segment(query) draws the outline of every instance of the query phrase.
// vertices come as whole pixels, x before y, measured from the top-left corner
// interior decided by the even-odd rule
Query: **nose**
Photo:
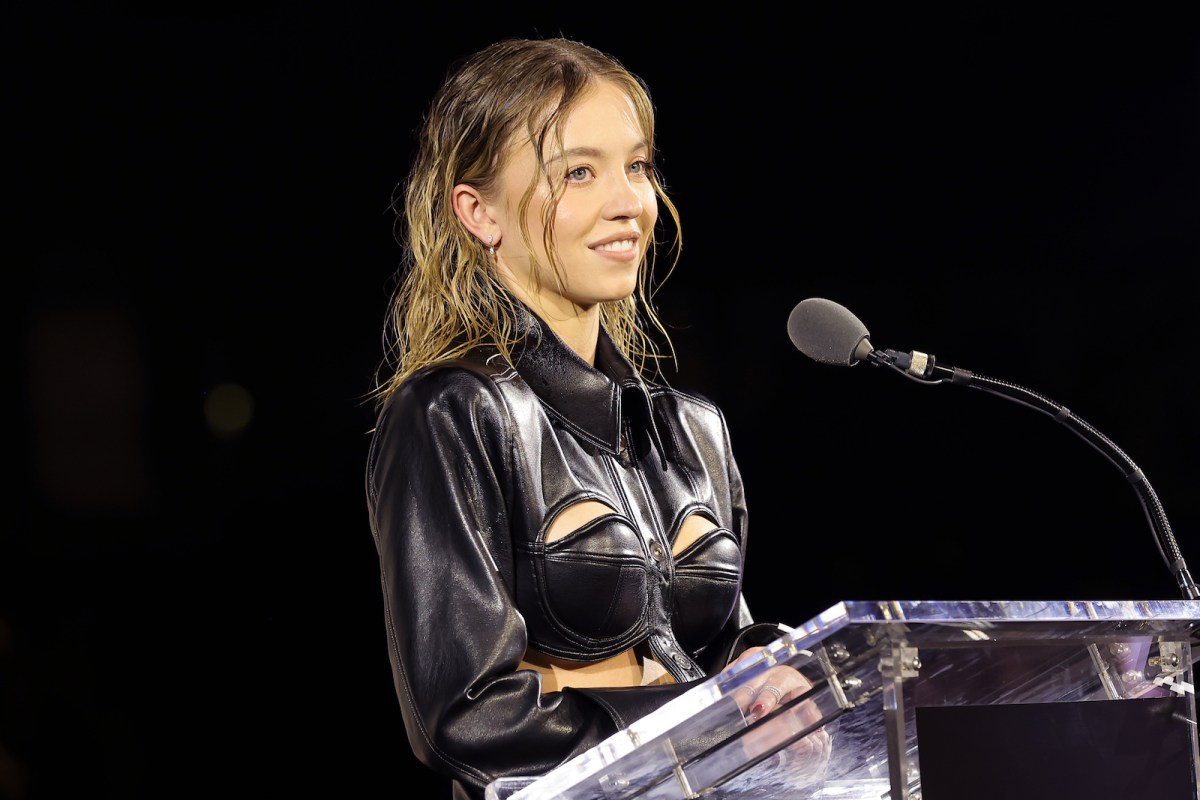
[[[604,209],[606,217],[612,219],[633,219],[641,216],[644,210],[643,196],[639,185],[635,185],[627,175],[621,175],[614,178]]]

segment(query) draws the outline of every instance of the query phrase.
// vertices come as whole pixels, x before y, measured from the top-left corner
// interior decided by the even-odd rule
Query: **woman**
[[[404,190],[405,273],[389,311],[387,371],[377,391],[378,417],[366,473],[370,519],[380,558],[390,658],[410,743],[421,762],[454,780],[454,796],[481,798],[487,783],[502,775],[539,775],[596,744],[726,666],[732,659],[781,635],[776,626],[753,623],[740,589],[747,522],[743,490],[722,413],[710,403],[643,378],[658,356],[654,336],[666,337],[648,298],[660,204],[674,223],[673,253],[678,256],[678,215],[653,168],[655,114],[647,88],[614,58],[575,41],[549,39],[499,41],[459,63],[433,98]],[[785,666],[739,701],[752,721],[809,683]]]

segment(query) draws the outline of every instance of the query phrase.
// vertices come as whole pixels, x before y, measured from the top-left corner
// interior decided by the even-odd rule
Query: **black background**
[[[751,533],[745,592],[757,617],[798,624],[842,599],[1173,599],[1179,596],[1132,488],[1109,461],[1048,416],[976,390],[921,385],[864,364],[844,369],[807,360],[786,337],[787,315],[805,297],[831,297],[863,319],[877,347],[933,352],[941,362],[1021,385],[1069,408],[1124,449],[1156,488],[1185,555],[1200,558],[1194,322],[1200,261],[1200,39],[1193,15],[871,9],[657,13],[631,6],[462,7],[265,5],[169,9],[69,6],[14,13],[5,27],[10,242],[17,397],[12,513],[0,552],[0,797],[393,797],[415,785],[449,796],[410,756],[388,670],[375,556],[362,488],[371,380],[398,252],[390,196],[406,170],[423,108],[450,62],[500,37],[566,34],[612,52],[649,82],[659,113],[659,167],[684,218],[684,258],[657,300],[679,355],[671,383],[706,394],[725,408],[749,495]],[[222,383],[242,386],[253,399],[253,419],[238,435],[216,436],[205,423],[205,397]]]

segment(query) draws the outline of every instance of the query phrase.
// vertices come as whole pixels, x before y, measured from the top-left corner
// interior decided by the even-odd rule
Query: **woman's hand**
[[[748,724],[752,724],[775,708],[808,691],[814,685],[801,672],[785,664],[778,664],[751,682],[741,686],[734,692],[734,696]],[[811,718],[810,723],[820,721],[820,712],[812,703],[800,704],[806,707],[806,716]],[[747,649],[734,663],[739,663],[751,659],[764,648],[760,646]]]
[[[821,711],[813,701],[806,700],[780,712],[770,725],[749,731],[743,739],[743,745],[750,758],[765,752],[779,752],[777,764],[786,764],[791,772],[794,762],[808,783],[823,774],[831,753],[832,739],[823,726],[784,748],[783,744],[800,732],[822,721]],[[814,686],[807,677],[794,668],[785,664],[777,664],[750,682],[739,687],[732,693],[749,726],[781,706],[806,692]],[[753,647],[744,652],[734,663],[753,658],[763,647]]]

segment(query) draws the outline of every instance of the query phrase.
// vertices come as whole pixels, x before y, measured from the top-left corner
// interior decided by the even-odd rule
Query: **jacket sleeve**
[[[539,674],[518,668],[527,646],[526,627],[512,599],[512,565],[508,510],[513,498],[509,477],[512,441],[511,422],[493,381],[468,369],[444,367],[411,378],[390,400],[378,419],[368,460],[366,485],[370,523],[379,557],[388,652],[408,738],[416,756],[430,768],[474,788],[480,797],[484,786],[499,776],[538,775],[585,751],[695,684],[542,693]]]

